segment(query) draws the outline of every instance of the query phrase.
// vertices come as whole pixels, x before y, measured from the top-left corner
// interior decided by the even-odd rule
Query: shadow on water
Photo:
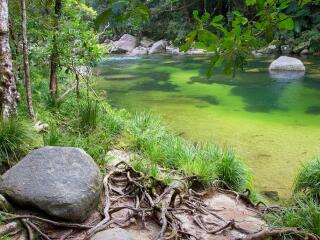
[[[262,86],[261,84],[257,85],[241,86],[237,86],[232,89],[231,92],[232,95],[241,96],[244,100],[246,104],[245,110],[249,112],[269,112],[273,110],[279,110],[286,111],[287,109],[280,107],[278,101],[285,89],[287,84],[272,83]]]
[[[315,115],[319,115],[320,113],[320,106],[310,106],[310,108],[309,106],[305,112],[307,114]]]
[[[204,101],[212,105],[219,105],[219,103],[218,99],[214,96],[191,96],[192,98]]]

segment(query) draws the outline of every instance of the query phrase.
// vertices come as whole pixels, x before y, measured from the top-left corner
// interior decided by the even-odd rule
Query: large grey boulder
[[[29,207],[35,207],[43,211],[52,216],[71,221],[84,221],[90,213],[97,205],[102,188],[102,181],[98,167],[90,156],[86,152],[79,148],[63,147],[44,147],[39,149],[35,150],[6,172],[0,179],[0,193],[18,205]]]
[[[269,67],[269,70],[272,71],[305,71],[305,67],[303,63],[299,59],[291,57],[283,56],[280,57],[272,62]]]
[[[119,52],[123,51],[126,52],[130,52],[135,48],[138,46],[138,39],[135,37],[129,34],[124,34],[119,40],[113,43],[116,50],[113,51],[117,51]]]
[[[97,233],[90,238],[90,240],[133,240],[132,236],[130,235],[128,231],[125,230],[120,228],[111,228],[113,229],[108,229]]]
[[[156,42],[155,42],[149,50],[149,54],[162,53],[164,53],[166,50],[167,42],[165,40],[161,40]]]

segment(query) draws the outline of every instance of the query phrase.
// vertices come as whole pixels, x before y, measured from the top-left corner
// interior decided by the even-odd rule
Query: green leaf
[[[284,30],[293,30],[294,28],[294,23],[293,19],[289,16],[283,13],[281,13],[278,15],[279,21],[278,25],[279,29]]]
[[[246,0],[245,2],[247,6],[251,6],[255,4],[256,4],[256,0]]]
[[[217,23],[221,21],[223,19],[223,15],[219,15],[215,16],[211,21],[211,25],[213,23]]]
[[[186,39],[186,43],[180,47],[181,52],[182,51],[186,51],[189,50],[197,35],[197,31],[193,31],[189,33]]]

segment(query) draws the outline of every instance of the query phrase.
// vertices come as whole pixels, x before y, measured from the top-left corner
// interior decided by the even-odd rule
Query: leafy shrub
[[[25,122],[21,120],[12,118],[8,120],[0,120],[0,158],[2,163],[6,161],[8,165],[11,165],[12,161],[17,161],[25,155],[35,147],[38,143],[37,135],[34,130],[32,125]]]
[[[319,200],[320,194],[320,158],[319,158],[312,160],[302,166],[302,167],[298,174],[294,184],[294,192],[303,192],[309,195],[311,195],[318,198]]]

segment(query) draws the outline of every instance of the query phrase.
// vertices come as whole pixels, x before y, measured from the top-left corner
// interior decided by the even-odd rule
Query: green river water
[[[174,131],[193,141],[202,142],[213,142],[223,147],[232,147],[243,160],[247,162],[254,175],[254,183],[259,191],[277,191],[281,197],[290,197],[293,180],[301,163],[315,156],[320,153],[320,59],[310,57],[302,59],[306,66],[307,71],[305,76],[298,76],[294,74],[270,75],[267,69],[272,59],[268,58],[262,58],[251,60],[245,72],[239,73],[233,78],[218,72],[208,79],[206,73],[209,61],[207,56],[155,56],[142,58],[114,56],[109,59],[97,69],[101,77],[97,84],[96,88],[100,90],[106,90],[108,98],[111,104],[119,108],[123,107],[133,110],[149,110],[161,116],[164,122]]]

